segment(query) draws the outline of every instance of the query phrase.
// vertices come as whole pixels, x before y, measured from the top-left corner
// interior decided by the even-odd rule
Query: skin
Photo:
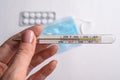
[[[49,44],[37,44],[36,41],[36,37],[41,33],[42,29],[41,25],[37,25],[29,28],[13,36],[9,39],[2,45],[0,47],[0,80],[25,80],[28,73],[35,67],[42,62],[55,54],[58,48],[58,47],[54,45],[48,48]],[[28,78],[28,80],[43,80],[52,73],[56,66],[57,62],[56,60],[53,60],[50,62],[42,68],[37,72]],[[18,42],[12,40],[16,38],[22,38],[22,41]]]

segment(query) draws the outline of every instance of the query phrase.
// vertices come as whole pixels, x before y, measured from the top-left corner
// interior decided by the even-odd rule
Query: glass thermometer
[[[43,44],[112,44],[115,40],[115,36],[114,36],[110,34],[87,34],[83,35],[42,35],[37,38],[38,43]],[[14,41],[18,41],[22,40],[19,38],[17,39],[13,39]]]

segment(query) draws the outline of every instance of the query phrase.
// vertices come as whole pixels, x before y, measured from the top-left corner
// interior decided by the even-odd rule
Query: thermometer
[[[112,44],[115,40],[115,36],[114,36],[111,34],[86,34],[84,35],[42,35],[38,37],[37,38],[38,43],[43,44]],[[18,38],[16,39],[12,39],[15,41],[19,41],[22,39]]]

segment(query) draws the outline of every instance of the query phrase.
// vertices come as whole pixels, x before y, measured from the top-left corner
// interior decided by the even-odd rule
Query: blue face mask
[[[65,35],[63,34],[69,34],[67,35],[72,34],[80,34],[80,32],[78,28],[77,28],[75,23],[72,17],[66,17],[68,18],[64,18],[60,20],[56,21],[53,23],[46,25],[44,25],[44,29],[42,33],[42,34],[46,35],[47,34],[57,35],[61,34]],[[75,47],[79,45],[77,44],[58,44],[59,49],[57,53],[60,53]]]

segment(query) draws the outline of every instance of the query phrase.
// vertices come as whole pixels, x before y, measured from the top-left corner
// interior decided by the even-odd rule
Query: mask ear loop
[[[80,19],[76,19],[75,17],[75,22],[81,33],[82,34],[88,34],[84,32],[86,31],[85,30],[89,30],[91,29],[88,29],[92,27],[91,22],[92,21],[87,21]],[[85,29],[85,28],[86,28],[87,29]]]
[[[90,21],[84,21],[81,25],[80,30],[82,35],[83,34],[91,34],[89,33],[91,28],[92,26]],[[87,31],[88,33],[86,33]]]

